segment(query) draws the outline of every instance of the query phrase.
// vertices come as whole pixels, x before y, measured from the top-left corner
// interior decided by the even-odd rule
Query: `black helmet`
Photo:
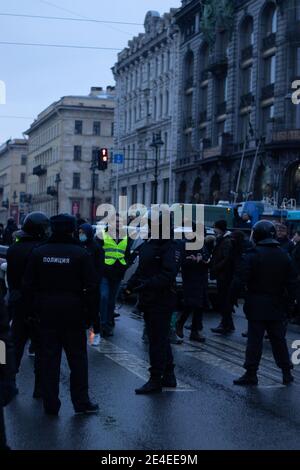
[[[22,228],[23,231],[32,236],[39,239],[42,239],[46,237],[50,226],[50,222],[48,217],[44,213],[40,212],[33,212],[28,214],[25,219]]]
[[[266,220],[262,220],[258,222],[253,226],[252,235],[253,241],[256,243],[268,239],[274,239],[276,236],[276,230],[275,225],[270,221]]]

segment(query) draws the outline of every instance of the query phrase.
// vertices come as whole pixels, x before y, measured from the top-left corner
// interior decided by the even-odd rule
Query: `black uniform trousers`
[[[150,309],[148,310],[144,310],[144,317],[147,333],[149,340],[149,348],[150,366],[149,371],[152,378],[160,379],[165,373],[170,373],[174,371],[174,367],[173,356],[169,338],[171,320],[172,316],[172,312],[162,312]]]
[[[70,370],[70,387],[72,403],[75,409],[82,408],[89,402],[88,387],[88,369],[87,346],[86,332],[83,327],[70,329],[69,327],[53,329],[41,327],[41,361],[42,371],[41,375],[42,381],[42,388],[45,411],[58,412],[61,404],[59,397],[60,368],[61,362],[62,352],[64,349]]]
[[[286,331],[285,321],[260,321],[248,320],[248,337],[246,353],[246,360],[244,366],[248,371],[255,372],[258,370],[262,354],[265,330],[268,333],[275,361],[278,367],[283,370],[289,370],[293,367],[290,361],[289,353],[285,337]]]
[[[7,450],[8,448],[6,442],[5,428],[4,417],[4,412],[2,406],[0,406],[0,450]]]
[[[192,312],[192,320],[191,331],[194,332],[198,332],[203,330],[203,310],[202,308],[190,307],[185,307],[184,310],[179,319],[178,322],[183,327]]]
[[[12,338],[14,345],[15,352],[16,370],[18,374],[24,352],[25,346],[29,339],[31,340],[35,353],[34,366],[35,382],[38,387],[40,384],[40,374],[41,369],[40,352],[40,338],[38,324],[34,320],[26,321],[24,315],[18,314],[17,309],[13,311],[12,332]]]
[[[233,326],[233,318],[232,320],[233,306],[230,300],[230,293],[231,279],[224,280],[220,279],[217,279],[218,304],[219,311],[222,317],[221,322],[224,327],[229,327]]]

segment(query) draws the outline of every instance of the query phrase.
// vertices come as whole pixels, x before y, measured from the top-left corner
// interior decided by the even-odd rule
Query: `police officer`
[[[35,350],[35,385],[33,395],[34,398],[40,398],[41,394],[40,378],[39,349],[39,336],[36,322],[33,317],[33,312],[25,306],[22,288],[22,282],[28,262],[34,248],[44,242],[48,235],[50,225],[49,220],[45,214],[40,212],[32,212],[25,218],[22,230],[18,233],[17,242],[10,246],[7,253],[7,278],[9,290],[9,306],[12,317],[12,335],[15,348],[16,360],[16,367],[18,372],[20,366],[24,351],[25,346],[28,340],[31,339]]]
[[[88,366],[86,333],[85,328],[89,326],[94,319],[88,317],[88,312],[93,310],[90,302],[93,298],[93,293],[96,286],[96,276],[92,262],[89,255],[73,237],[76,227],[75,217],[64,214],[50,218],[52,234],[47,243],[34,250],[26,271],[24,286],[29,300],[35,306],[40,325],[41,335],[41,342],[42,388],[45,413],[51,415],[58,415],[61,404],[59,397],[59,386],[61,355],[64,348],[71,372],[70,380],[71,396],[74,408],[76,413],[88,413],[97,412],[99,406],[90,402],[88,391]]]
[[[287,309],[288,297],[293,298],[295,293],[295,275],[290,258],[280,247],[279,243],[275,240],[276,234],[275,226],[269,221],[262,220],[253,227],[252,237],[256,246],[248,250],[243,259],[235,279],[236,285],[241,289],[246,288],[244,311],[248,320],[248,337],[245,366],[246,372],[241,378],[234,381],[234,385],[258,385],[257,372],[262,354],[264,333],[267,331],[271,344],[274,358],[278,367],[283,371],[283,384],[287,385],[293,381],[291,370],[292,366],[290,360],[285,335],[286,331],[285,324]]]
[[[127,288],[127,293],[134,292],[139,293],[139,301],[140,307],[144,314],[145,325],[149,340],[150,371],[150,380],[140,388],[136,389],[136,394],[148,394],[162,391],[162,387],[176,387],[177,385],[174,369],[173,357],[169,339],[170,325],[172,314],[176,307],[176,277],[180,262],[180,249],[176,241],[162,238],[162,216],[158,217],[152,216],[149,212],[148,216],[151,223],[151,237],[141,247],[139,253],[139,267],[129,282]],[[155,239],[153,235],[154,231],[159,232],[159,238]],[[153,231],[155,225],[159,227]]]

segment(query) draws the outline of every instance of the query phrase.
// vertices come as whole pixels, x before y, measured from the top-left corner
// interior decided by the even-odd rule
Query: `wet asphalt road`
[[[63,362],[61,374],[61,392],[62,408],[58,419],[45,416],[40,402],[32,399],[32,359],[26,356],[23,361],[18,383],[20,394],[6,411],[7,433],[9,443],[13,449],[48,450],[120,450],[209,449],[241,449],[285,449],[300,449],[300,365],[294,369],[296,380],[294,385],[287,387],[281,386],[281,376],[272,359],[270,346],[266,340],[260,375],[260,386],[249,389],[240,389],[232,385],[232,380],[243,372],[242,366],[244,358],[245,341],[240,335],[247,325],[241,314],[236,315],[237,332],[225,338],[213,335],[209,329],[218,322],[212,314],[206,316],[205,323],[206,345],[199,345],[189,341],[187,332],[184,344],[173,347],[177,366],[176,371],[180,387],[175,391],[165,391],[161,394],[152,396],[135,396],[134,389],[142,384],[147,376],[147,346],[141,342],[143,322],[126,307],[122,309],[122,316],[116,323],[115,337],[105,341],[96,349],[89,347],[91,397],[100,404],[99,415],[85,416],[75,416],[69,397],[68,384],[69,377],[67,365]],[[300,339],[300,333],[295,326],[288,336],[290,346],[294,339]]]

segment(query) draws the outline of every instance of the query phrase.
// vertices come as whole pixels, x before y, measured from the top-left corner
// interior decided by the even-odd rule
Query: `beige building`
[[[51,105],[41,113],[26,132],[29,138],[28,161],[28,176],[27,193],[31,195],[31,210],[42,210],[50,217],[58,212],[65,212],[79,215],[90,220],[92,211],[92,179],[91,164],[100,148],[108,148],[110,153],[113,146],[114,122],[115,92],[113,87],[109,87],[105,90],[94,86],[88,96],[66,96]],[[96,171],[95,178],[95,204],[112,201],[109,189],[109,182],[111,170],[110,166],[105,172]]]
[[[0,146],[0,222],[5,224],[9,216],[13,216],[17,223],[22,222],[23,216],[28,212],[28,199],[26,193],[27,154],[28,150],[27,144],[27,140],[21,139],[7,140],[9,141]]]

